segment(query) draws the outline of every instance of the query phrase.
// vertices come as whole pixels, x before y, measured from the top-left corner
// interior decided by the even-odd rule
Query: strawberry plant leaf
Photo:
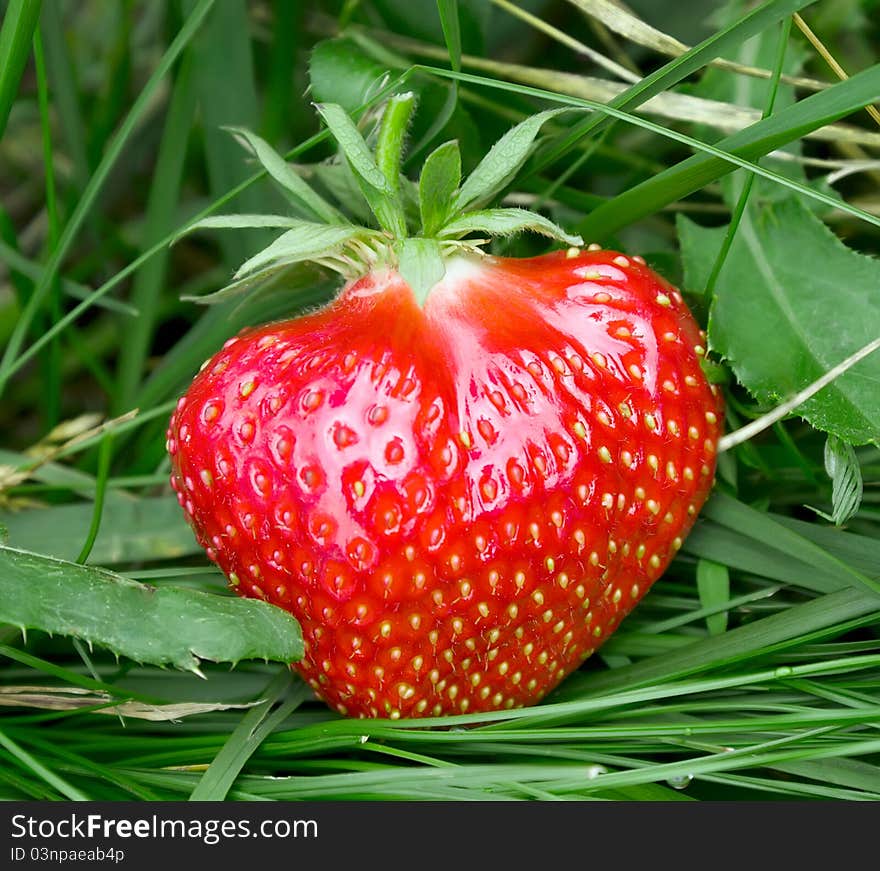
[[[316,105],[318,110],[352,168],[361,180],[379,192],[390,195],[391,191],[385,176],[379,168],[363,137],[348,114],[337,104],[330,103]]]
[[[322,41],[316,45],[309,59],[309,76],[312,98],[320,103],[331,102],[341,105],[346,112],[353,113],[371,99],[382,87],[383,80],[387,78],[387,70],[364,53],[352,39],[343,38]]]
[[[267,172],[281,187],[292,201],[306,213],[306,217],[319,219],[329,223],[338,223],[343,219],[339,212],[310,187],[291,166],[264,140],[246,128],[238,127],[225,127],[249,149]]]
[[[711,227],[703,227],[681,213],[676,218],[676,228],[679,241],[684,279],[682,289],[687,293],[694,296],[705,296],[715,261],[724,241],[727,231],[727,226]]]
[[[534,142],[543,124],[567,109],[555,109],[542,112],[530,117],[507,132],[497,141],[464,182],[454,202],[453,213],[462,211],[475,202],[486,199],[497,193],[512,176],[516,174],[528,157]]]
[[[251,299],[259,300],[263,294],[246,294],[256,285],[266,285],[285,272],[285,286],[281,291],[286,299],[287,305],[283,306],[280,312],[275,312],[269,316],[277,317],[290,311],[290,302],[299,297],[309,298],[314,295],[307,288],[309,282],[315,281],[315,271],[291,268],[306,262],[311,258],[306,258],[302,260],[280,261],[236,280],[213,292],[200,296],[185,294],[180,298],[186,302],[195,302],[201,305],[217,305],[238,296],[244,295],[241,305],[247,305]],[[271,301],[267,306],[260,304],[260,311],[271,312],[273,308]],[[290,293],[294,286],[295,275],[295,293]],[[320,292],[321,302],[326,301]]]
[[[270,245],[244,263],[235,273],[234,279],[251,277],[265,269],[299,262],[322,256],[340,247],[362,230],[352,225],[340,225],[330,226],[300,221],[297,226],[283,234]]]
[[[303,652],[301,632],[295,619],[284,611],[258,600],[212,595],[193,590],[149,587],[103,569],[79,565],[0,545],[0,622],[74,637],[97,644],[139,662],[198,672],[199,660],[234,663],[251,657],[287,663],[299,659]]]
[[[440,145],[427,158],[421,173],[419,183],[419,201],[423,233],[427,236],[434,236],[446,219],[450,203],[461,180],[461,157],[457,140],[453,140]]]
[[[446,224],[441,231],[441,236],[458,236],[475,231],[486,232],[496,236],[506,236],[529,230],[558,240],[572,246],[579,246],[583,244],[582,237],[569,234],[556,224],[540,214],[517,208],[508,208],[470,212]]]
[[[709,323],[710,346],[726,359],[741,384],[761,403],[775,405],[803,389],[841,361],[880,335],[880,302],[875,291],[880,281],[880,264],[846,247],[821,221],[796,200],[789,200],[745,213],[718,280]],[[876,385],[880,378],[880,356],[874,353],[799,407],[796,412],[815,427],[855,445],[880,441],[880,405]],[[680,236],[688,286],[699,288],[715,260],[722,233],[685,224],[687,231]]]
[[[365,232],[362,228],[351,225],[327,225],[291,219],[292,228],[243,264],[235,273],[233,282],[215,292],[202,296],[183,296],[185,300],[211,305],[222,302],[245,291],[256,283],[263,282],[294,265],[308,261],[320,261],[335,254],[354,236]]]
[[[357,181],[353,172],[347,162],[341,160],[337,162],[321,163],[310,167],[311,172],[323,188],[338,202],[344,205],[347,215],[360,224],[368,224],[372,218],[372,213],[369,205]]]
[[[259,214],[227,214],[206,217],[187,227],[176,237],[175,241],[192,232],[207,229],[273,228],[292,228],[303,224],[301,219],[283,215]]]
[[[346,112],[337,103],[325,103],[316,106],[326,125],[336,139],[358,182],[364,195],[381,226],[393,234],[399,236],[404,234],[405,226],[401,227],[403,220],[400,207],[393,188],[374,158],[362,135]]]

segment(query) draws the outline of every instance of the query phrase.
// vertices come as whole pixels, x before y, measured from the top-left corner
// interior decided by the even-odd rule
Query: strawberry
[[[702,335],[677,290],[636,258],[590,245],[526,259],[488,257],[466,239],[471,232],[518,225],[579,243],[542,217],[513,210],[466,211],[520,165],[547,113],[512,130],[460,187],[451,147],[434,153],[422,175],[422,190],[447,190],[443,203],[422,201],[423,236],[406,238],[394,158],[382,189],[382,147],[405,96],[391,103],[379,134],[373,188],[367,188],[366,145],[336,107],[321,107],[383,230],[356,228],[334,217],[323,199],[312,199],[311,211],[332,218],[323,231],[332,251],[308,258],[343,265],[350,279],[333,304],[306,316],[245,330],[206,363],[176,407],[168,432],[173,486],[200,543],[241,595],[260,597],[293,613],[303,628],[306,655],[294,666],[325,701],[345,715],[407,717],[483,711],[531,704],[541,699],[605,641],[668,566],[711,489],[722,411],[718,390],[701,373]],[[274,176],[306,196],[253,134],[241,134]],[[285,265],[299,262],[304,230],[294,225]],[[431,161],[453,167],[453,180],[429,177]],[[279,270],[269,248],[251,269]]]

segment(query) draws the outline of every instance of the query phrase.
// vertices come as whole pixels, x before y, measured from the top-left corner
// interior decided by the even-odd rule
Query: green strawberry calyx
[[[385,105],[379,123],[370,138],[376,143],[371,150],[360,129],[339,105],[328,102],[315,106],[339,147],[341,161],[295,168],[258,136],[244,128],[227,128],[254,156],[286,196],[293,215],[216,215],[193,222],[183,233],[206,229],[279,228],[285,232],[239,267],[230,284],[215,293],[195,298],[200,303],[215,303],[260,285],[301,264],[312,263],[333,270],[350,282],[377,268],[394,268],[408,282],[421,303],[432,287],[444,278],[447,260],[458,254],[482,254],[481,246],[492,238],[530,230],[571,246],[583,245],[582,238],[569,234],[543,215],[520,208],[486,208],[491,199],[513,179],[526,160],[544,123],[564,110],[549,110],[533,115],[504,134],[464,180],[458,143],[452,139],[436,148],[425,160],[417,184],[402,174],[401,164],[408,127],[415,108],[415,95],[408,92],[392,96]],[[363,224],[356,224],[302,176],[307,173],[350,211],[365,219]]]

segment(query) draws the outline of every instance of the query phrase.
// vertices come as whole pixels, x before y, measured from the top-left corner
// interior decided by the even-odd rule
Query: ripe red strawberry
[[[721,401],[700,370],[701,334],[677,291],[636,258],[589,247],[520,260],[457,252],[445,263],[445,278],[416,293],[390,261],[349,282],[336,301],[318,313],[245,331],[208,362],[179,403],[168,432],[173,485],[199,540],[239,593],[265,599],[293,613],[303,626],[306,656],[295,666],[319,695],[345,715],[400,717],[482,711],[535,703],[603,643],[664,570],[683,540],[712,485]]]

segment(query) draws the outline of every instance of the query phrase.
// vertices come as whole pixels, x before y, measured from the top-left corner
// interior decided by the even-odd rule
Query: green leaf
[[[309,74],[312,98],[318,103],[331,102],[339,104],[347,113],[353,113],[376,95],[387,75],[386,68],[374,62],[349,38],[322,41],[316,45],[309,58]]]
[[[489,233],[494,236],[505,236],[529,230],[556,239],[572,246],[579,246],[583,244],[582,237],[569,234],[553,222],[538,213],[516,208],[507,208],[469,212],[445,225],[439,234],[443,236],[457,236],[476,231]]]
[[[300,261],[287,262],[283,261],[268,266],[240,279],[234,281],[211,293],[200,295],[181,295],[182,301],[196,303],[201,305],[216,306],[243,295],[245,304],[250,298],[258,299],[262,294],[246,293],[255,287],[267,285],[285,273],[285,281],[290,282],[296,276],[295,284],[301,287],[303,278],[308,278],[308,271],[294,269]],[[228,322],[228,314],[217,316],[221,322]],[[284,317],[288,316],[289,311],[283,311]],[[294,301],[296,296],[290,296],[290,302]],[[216,328],[217,324],[213,323],[211,328]]]
[[[228,127],[224,128],[241,140],[251,150],[268,174],[279,184],[295,203],[307,212],[307,217],[322,220],[328,223],[339,223],[342,219],[340,213],[309,186],[293,168],[273,149],[260,137],[243,127]]]
[[[326,225],[299,221],[295,227],[283,234],[270,245],[244,263],[235,273],[235,279],[252,276],[267,268],[314,259],[336,251],[355,235],[363,230],[352,225]]]
[[[352,120],[337,103],[317,104],[317,109],[339,145],[358,181],[364,196],[367,200],[381,227],[397,237],[405,235],[406,228],[403,213],[394,191],[383,171],[379,168],[364,139]]]
[[[529,155],[538,133],[545,122],[567,110],[563,109],[556,109],[542,112],[532,116],[514,127],[500,138],[475,168],[462,185],[453,207],[452,212],[460,212],[476,201],[488,199],[505,185],[522,166]]]
[[[417,298],[422,302],[433,286],[443,279],[446,272],[439,244],[436,240],[416,237],[401,240],[395,247],[400,274],[413,290]]]
[[[774,405],[803,389],[854,352],[880,336],[880,298],[875,291],[880,283],[880,264],[847,248],[822,222],[795,200],[769,205],[756,213],[747,209],[719,277],[709,323],[710,345],[728,361],[740,383],[761,403]],[[815,427],[856,445],[880,440],[880,398],[876,386],[880,378],[880,355],[875,354],[862,361],[796,410]],[[704,257],[713,262],[719,231],[703,231],[692,227],[681,239],[685,262],[693,276],[696,262]]]
[[[315,106],[333,135],[356,174],[367,184],[384,194],[390,195],[392,191],[385,176],[379,168],[363,137],[348,114],[337,103],[326,103]]]
[[[393,195],[397,196],[400,185],[401,163],[405,138],[416,103],[415,95],[411,92],[391,96],[386,104],[379,130],[376,148],[376,163],[382,172]],[[401,229],[405,231],[405,225]]]
[[[185,235],[200,230],[213,229],[268,228],[293,228],[303,224],[302,219],[283,215],[255,214],[227,214],[206,217],[183,229],[174,240],[177,241]]]
[[[455,192],[461,182],[461,158],[458,141],[452,140],[439,146],[426,159],[419,179],[419,202],[422,224],[422,231],[425,236],[433,236],[444,224]]]
[[[702,559],[697,562],[697,587],[700,601],[704,608],[712,608],[726,603],[730,598],[730,587],[729,572],[727,566],[710,560]],[[719,635],[726,631],[729,613],[725,610],[711,615],[706,618],[707,627],[710,635]]]
[[[859,511],[863,493],[863,482],[859,462],[851,445],[833,436],[829,436],[826,441],[824,451],[824,464],[827,473],[832,480],[832,514],[830,520],[837,526],[843,525]]]
[[[106,570],[78,565],[16,549],[0,546],[0,622],[74,637],[103,646],[139,662],[197,671],[200,659],[233,663],[253,657],[288,663],[302,657],[302,639],[298,624],[288,613],[258,600],[212,595],[192,590],[148,587]]]
[[[354,221],[362,225],[367,225],[374,218],[369,204],[350,166],[345,160],[334,161],[316,164],[309,168],[314,177],[320,184],[333,198],[337,202],[344,205],[345,213]]]
[[[705,294],[717,255],[720,251],[727,232],[727,226],[722,226],[709,228],[701,226],[680,212],[676,217],[676,228],[680,246],[683,272],[683,289],[691,294],[701,296]]]

